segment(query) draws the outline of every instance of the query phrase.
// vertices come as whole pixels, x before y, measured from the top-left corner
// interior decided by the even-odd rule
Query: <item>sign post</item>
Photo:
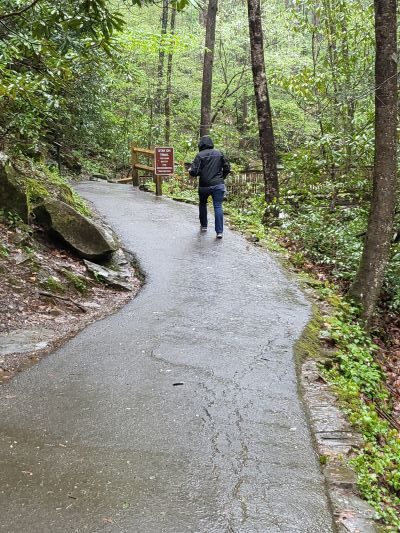
[[[139,175],[138,170],[136,166],[139,162],[138,157],[138,153],[133,145],[132,144],[131,151],[131,155],[132,175],[132,185],[136,187],[139,186]]]
[[[156,185],[156,195],[161,197],[162,193],[162,176],[170,176],[174,174],[174,149],[171,147],[155,147],[154,170]]]

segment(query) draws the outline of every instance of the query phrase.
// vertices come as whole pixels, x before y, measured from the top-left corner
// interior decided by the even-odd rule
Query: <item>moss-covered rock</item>
[[[28,221],[29,210],[27,198],[25,191],[25,187],[21,177],[11,163],[8,157],[4,153],[0,152],[0,208],[13,213],[17,213],[25,223]]]
[[[45,200],[40,206],[36,207],[34,211],[37,222],[61,239],[77,253],[81,257],[91,260],[97,260],[109,255],[119,247],[110,231],[97,224],[67,204],[59,200]]]
[[[90,210],[86,203],[74,190],[68,182],[66,178],[59,176],[56,170],[46,167],[43,163],[39,163],[20,157],[12,160],[4,153],[0,152],[0,207],[8,211],[19,214],[26,223],[34,208],[49,198],[55,198],[66,203],[84,215],[91,216]]]

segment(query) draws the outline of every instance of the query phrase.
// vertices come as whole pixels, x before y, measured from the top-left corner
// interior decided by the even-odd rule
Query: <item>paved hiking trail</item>
[[[104,532],[154,533],[219,532],[299,532],[322,533],[334,531],[323,480],[298,391],[293,347],[309,317],[310,305],[272,257],[227,229],[223,241],[216,241],[214,232],[199,234],[196,208],[134,190],[130,187],[96,183],[80,184],[79,191],[96,206],[118,233],[126,247],[137,255],[148,281],[138,297],[114,315],[88,327],[59,350],[0,389],[1,418],[0,423],[0,531],[13,533]]]

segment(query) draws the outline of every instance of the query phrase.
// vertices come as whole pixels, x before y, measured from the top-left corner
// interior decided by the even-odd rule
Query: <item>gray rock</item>
[[[106,266],[112,269],[119,270],[123,269],[124,268],[129,268],[129,262],[124,252],[120,247],[119,249],[114,252],[113,253],[107,265]]]
[[[332,503],[335,509],[340,509],[342,513],[347,512],[364,520],[378,520],[379,518],[378,514],[369,503],[361,499],[358,494],[345,488],[336,486],[331,495]]]
[[[27,254],[23,252],[18,252],[13,258],[16,264],[18,265],[22,264],[26,262],[30,259],[30,256]]]
[[[329,463],[325,468],[325,474],[329,483],[343,488],[356,490],[357,477],[354,471],[350,468],[341,464]]]
[[[125,269],[121,271],[111,269],[97,264],[87,260],[84,260],[85,263],[90,273],[97,279],[99,279],[111,287],[128,291],[133,291],[132,278],[130,271]]]
[[[8,157],[2,152],[0,152],[0,207],[8,211],[13,212],[18,214],[24,222],[28,222],[28,204],[23,183],[21,183],[21,177],[12,165]]]
[[[119,247],[111,232],[94,222],[65,203],[58,200],[47,200],[34,210],[38,223],[45,227],[56,235],[69,245],[80,257],[91,260],[97,260],[105,257],[109,255]]]
[[[8,333],[4,333],[0,334],[0,355],[2,356],[15,353],[21,353],[39,350],[45,348],[54,335],[52,331],[42,328],[37,329],[21,330],[15,330]]]
[[[88,309],[94,309],[96,310],[101,309],[101,305],[95,302],[83,302],[83,306]]]
[[[99,180],[108,181],[108,177],[106,175],[97,173],[98,174],[92,174],[91,178],[92,182],[94,180]]]

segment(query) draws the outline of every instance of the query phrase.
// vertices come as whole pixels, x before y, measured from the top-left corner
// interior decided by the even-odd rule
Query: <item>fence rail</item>
[[[127,177],[120,179],[119,183],[131,183],[135,186],[144,186],[150,181],[156,184],[156,195],[162,195],[162,182],[168,182],[172,180],[183,191],[195,189],[198,185],[198,178],[191,177],[186,171],[178,173],[173,176],[155,176],[155,150],[142,148],[131,145],[131,168]],[[255,169],[251,169],[231,174],[226,181],[227,192],[231,195],[243,198],[244,201],[250,197],[256,195],[263,195],[265,190],[264,178],[262,170]],[[350,195],[365,189],[365,182],[360,182],[358,186],[352,183],[351,187],[347,186],[345,182],[332,184],[330,181],[327,188],[328,182],[321,178],[320,182],[312,184],[308,183],[306,188],[307,192],[316,196],[320,195],[337,202],[338,198],[343,195]],[[290,178],[284,172],[284,168],[279,165],[282,180],[285,182]],[[371,169],[365,168],[363,172],[367,181],[370,181]],[[142,159],[146,159],[151,164],[143,164]],[[182,162],[181,168],[185,169],[186,165]],[[335,169],[338,173],[340,169]]]
[[[264,181],[262,172],[256,171],[251,172],[246,172],[238,174],[233,174],[228,177],[226,181],[226,187],[229,194],[236,195],[252,195],[263,194],[264,188]],[[167,183],[172,180],[177,183],[181,190],[190,190],[195,189],[198,185],[198,178],[193,177],[188,174],[182,175],[177,175],[169,177],[163,177],[163,181]],[[149,182],[149,175],[140,175],[138,178],[138,185],[143,186]]]

